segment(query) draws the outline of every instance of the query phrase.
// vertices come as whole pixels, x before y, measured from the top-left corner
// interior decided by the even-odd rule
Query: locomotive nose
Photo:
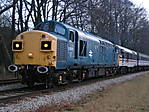
[[[42,31],[32,30],[34,31],[28,31],[21,34],[17,36],[17,39],[13,41],[13,49],[15,49],[14,52],[14,60],[16,65],[30,65],[47,66],[56,66],[56,58],[52,58],[55,57],[56,57],[57,49],[57,38],[50,34]],[[24,36],[23,37],[23,38],[20,37]],[[20,50],[19,48],[20,45]],[[47,71],[46,69],[45,71]],[[42,72],[41,70],[40,72]]]

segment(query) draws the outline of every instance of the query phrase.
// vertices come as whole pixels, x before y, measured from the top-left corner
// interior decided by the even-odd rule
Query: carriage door
[[[68,49],[68,63],[69,65],[73,65],[74,64],[75,54],[75,31],[71,30],[70,29],[69,36]]]

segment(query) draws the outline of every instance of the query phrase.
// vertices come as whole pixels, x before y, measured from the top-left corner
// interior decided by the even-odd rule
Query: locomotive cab
[[[21,74],[23,82],[31,82],[32,79],[32,83],[28,85],[33,85],[34,82],[45,82],[46,78],[51,71],[52,70],[56,68],[57,62],[57,35],[59,35],[59,37],[64,38],[66,34],[66,31],[61,25],[52,23],[53,22],[49,22],[47,23],[43,23],[39,25],[33,30],[24,32],[17,36],[15,40],[13,40],[12,45],[12,50],[14,53],[13,60],[14,58],[14,64],[9,66],[8,69],[9,71],[13,72],[17,72],[20,74]],[[57,30],[60,29],[61,27],[61,30]],[[46,25],[48,24],[49,26]]]

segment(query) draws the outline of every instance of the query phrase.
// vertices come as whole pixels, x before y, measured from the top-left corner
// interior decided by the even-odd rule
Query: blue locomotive
[[[63,83],[67,83],[69,81],[74,81],[78,80],[79,81],[83,80],[87,78],[117,73],[119,71],[123,72],[126,71],[131,71],[137,68],[137,67],[141,69],[145,67],[148,68],[149,62],[149,56],[141,54],[121,46],[116,45],[109,41],[102,38],[80,30],[69,25],[60,22],[54,21],[45,21],[36,26],[34,30],[21,33],[16,38],[12,43],[12,49],[14,53],[14,64],[8,67],[9,71],[19,73],[22,77],[22,81],[28,85],[32,86],[36,83],[44,83],[48,86],[55,83],[59,84]]]

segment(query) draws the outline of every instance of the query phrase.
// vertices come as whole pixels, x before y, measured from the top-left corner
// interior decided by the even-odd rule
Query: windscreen
[[[63,35],[64,36],[66,31],[65,30],[65,29],[62,25],[54,23],[55,22],[44,22],[40,24],[36,27],[35,28],[34,30],[39,30],[47,32],[51,33],[49,32],[51,32],[61,35]]]

